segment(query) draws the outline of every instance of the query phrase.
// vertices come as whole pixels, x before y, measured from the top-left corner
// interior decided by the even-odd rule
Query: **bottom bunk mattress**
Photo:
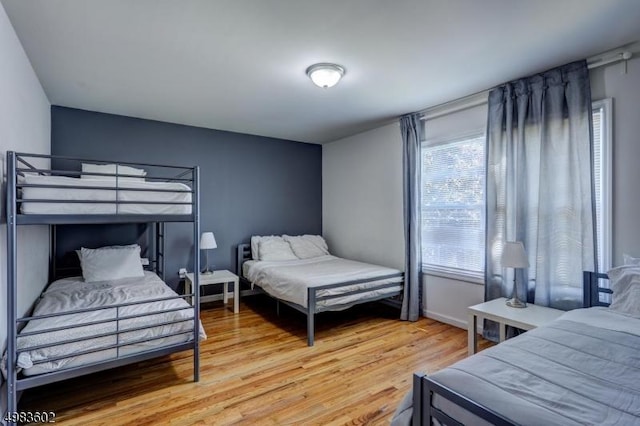
[[[530,425],[640,425],[640,319],[616,312],[607,308],[597,307],[569,311],[557,320],[488,349],[429,376],[435,382],[459,393],[517,424]],[[436,394],[433,405],[464,424],[485,425],[490,424]],[[411,418],[405,414],[405,421]]]
[[[280,261],[247,261],[243,266],[244,276],[272,296],[304,307],[308,307],[308,288],[313,287],[318,287],[355,281],[368,280],[364,282],[316,291],[318,297],[341,294],[347,292],[362,290],[384,284],[396,283],[397,285],[385,288],[323,300],[317,300],[318,311],[324,308],[334,310],[345,309],[364,300],[387,297],[399,293],[403,287],[403,276],[400,270],[344,259],[330,255],[326,255],[307,259]]]
[[[186,342],[193,339],[193,308],[183,298],[178,298],[158,301],[153,299],[158,299],[179,296],[154,273],[146,271],[144,277],[87,283],[80,277],[65,278],[52,283],[42,295],[33,312],[33,316],[62,313],[73,310],[88,309],[83,312],[32,320],[21,330],[17,340],[18,354],[17,364],[24,375],[30,376],[112,359],[165,346]],[[200,324],[199,339],[207,338]],[[58,343],[57,345],[39,348],[34,347]],[[25,335],[38,331],[47,331],[43,333]],[[117,307],[115,305],[135,303],[135,304]],[[83,353],[101,348],[106,348],[95,352]],[[89,324],[112,319],[98,324]],[[113,348],[117,344],[126,346]],[[74,328],[79,324],[88,324]]]

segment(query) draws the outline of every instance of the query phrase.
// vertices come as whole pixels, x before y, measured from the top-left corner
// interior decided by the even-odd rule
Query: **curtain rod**
[[[486,98],[492,87],[457,99],[432,106],[418,112],[421,116],[421,120],[432,119],[443,116],[456,111],[460,111],[482,105],[487,102]],[[589,69],[593,69],[602,66],[621,61],[628,61],[633,55],[631,51],[621,48],[617,48],[592,57],[587,58],[587,65]]]
[[[607,52],[587,59],[587,65],[589,69],[591,69],[606,65],[612,63],[622,61],[627,61],[633,56],[631,51],[627,50],[617,49],[616,50]]]

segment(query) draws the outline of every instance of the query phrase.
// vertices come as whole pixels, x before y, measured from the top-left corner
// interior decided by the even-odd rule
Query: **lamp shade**
[[[345,73],[345,69],[339,65],[328,63],[318,63],[307,68],[306,73],[315,85],[322,88],[330,88],[337,84]]]
[[[209,249],[213,249],[217,248],[217,245],[213,232],[204,232],[201,236],[200,245],[200,249],[204,250]]]
[[[517,241],[515,242],[506,242],[504,246],[501,259],[501,263],[502,267],[521,268],[527,268],[529,265],[528,259],[522,242]]]

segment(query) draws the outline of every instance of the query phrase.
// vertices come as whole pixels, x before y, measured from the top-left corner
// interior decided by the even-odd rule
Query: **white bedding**
[[[400,273],[399,270],[340,258],[330,255],[306,259],[302,259],[287,261],[246,261],[242,268],[246,278],[263,289],[272,296],[307,307],[308,288],[378,277]],[[399,292],[402,288],[403,277],[375,280],[370,282],[317,291],[317,297],[333,295],[387,283],[397,283],[397,285],[387,288],[341,297],[316,302],[318,307],[330,306],[334,309],[345,309],[358,301],[366,298],[379,297]]]
[[[25,375],[35,375],[103,360],[116,358],[118,354],[125,355],[152,349],[157,347],[189,341],[193,339],[193,333],[186,333],[122,347],[118,350],[109,349],[84,355],[74,356],[76,352],[168,334],[193,330],[193,310],[189,304],[181,298],[116,308],[111,308],[30,321],[21,332],[23,333],[86,323],[94,321],[144,313],[151,314],[142,317],[71,328],[63,330],[23,337],[18,336],[18,349],[66,340],[82,338],[79,342],[67,343],[45,348],[19,353],[17,365],[22,368]],[[37,304],[33,315],[40,315],[86,308],[92,308],[173,296],[177,295],[158,276],[146,270],[144,278],[129,278],[91,283],[85,283],[80,277],[68,278],[56,281],[49,286]],[[116,329],[123,330],[155,324],[184,318],[187,321],[134,331],[103,337],[91,337],[104,333],[114,333]],[[162,313],[153,313],[159,311],[183,306],[184,310]],[[70,355],[60,360],[40,362],[49,358]],[[199,339],[207,338],[200,324]]]
[[[184,202],[191,203],[191,192],[183,192],[127,191],[126,188],[141,189],[158,189],[174,191],[191,190],[188,186],[181,183],[169,182],[119,181],[117,191],[115,179],[83,179],[59,176],[26,175],[21,182],[28,184],[89,187],[94,186],[105,187],[114,189],[48,188],[32,187],[23,187],[22,192],[22,200],[37,199],[53,200],[55,202],[33,202],[23,201],[21,208],[22,214],[173,214],[191,214],[191,204],[138,204],[92,203],[90,201],[134,201],[157,202]],[[86,202],[80,203],[64,203],[69,200],[81,200]]]

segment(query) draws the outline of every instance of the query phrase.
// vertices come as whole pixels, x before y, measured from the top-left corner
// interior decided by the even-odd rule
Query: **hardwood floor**
[[[201,318],[209,338],[201,345],[201,377],[199,383],[193,383],[191,351],[29,390],[23,395],[19,410],[56,412],[56,423],[72,425],[246,424],[251,425],[387,425],[399,402],[411,386],[412,372],[421,371],[434,372],[467,356],[466,331],[425,318],[413,323],[397,321],[398,311],[379,304],[362,305],[343,312],[320,314],[317,319],[316,343],[314,347],[306,347],[305,318],[299,313],[283,306],[279,318],[275,313],[275,302],[263,296],[243,298],[239,314],[235,315],[218,302],[203,306]],[[481,339],[480,348],[490,344]]]

